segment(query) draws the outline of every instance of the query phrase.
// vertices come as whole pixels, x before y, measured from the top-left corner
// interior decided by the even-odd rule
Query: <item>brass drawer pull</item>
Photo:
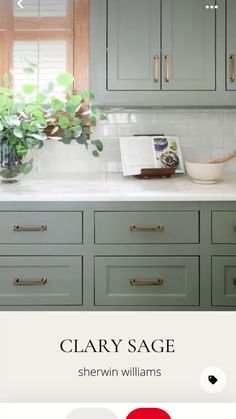
[[[233,278],[233,283],[236,287],[236,278]]]
[[[130,279],[130,284],[133,286],[162,286],[164,283],[164,279],[159,278],[161,279],[151,280],[140,280],[133,278],[134,279]]]
[[[153,227],[140,227],[135,225],[131,225],[133,226],[130,226],[130,231],[133,232],[163,232],[165,227],[164,225],[161,225]]]
[[[23,227],[18,225],[14,225],[14,232],[46,232],[48,229],[47,225],[43,225],[39,227]]]
[[[165,55],[164,57],[165,69],[165,81],[166,83],[170,82],[171,77],[170,64],[170,59],[169,55]]]
[[[159,55],[155,55],[157,56],[154,56],[153,61],[154,59],[154,83],[159,83],[160,75],[160,64]]]
[[[235,55],[233,54],[231,54],[229,58],[230,58],[230,82],[235,82],[236,80],[236,62]]]
[[[47,278],[43,278],[40,280],[20,280],[19,278],[15,278],[17,279],[14,279],[13,284],[16,286],[43,286],[47,284],[48,283],[48,279]]]

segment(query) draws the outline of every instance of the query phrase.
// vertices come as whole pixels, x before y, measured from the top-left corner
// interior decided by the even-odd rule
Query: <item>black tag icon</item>
[[[213,385],[215,385],[217,382],[218,381],[216,377],[212,375],[208,376],[208,378],[209,382]]]

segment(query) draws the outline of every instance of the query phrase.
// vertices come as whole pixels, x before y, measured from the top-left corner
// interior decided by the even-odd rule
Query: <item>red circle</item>
[[[126,419],[171,419],[171,418],[164,410],[156,408],[141,408],[133,411],[128,415]]]

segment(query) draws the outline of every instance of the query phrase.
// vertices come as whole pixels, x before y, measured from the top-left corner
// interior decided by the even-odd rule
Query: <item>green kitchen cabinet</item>
[[[206,2],[197,0],[164,0],[162,4],[162,73],[163,77],[162,82],[162,90],[177,90],[184,91],[189,90],[193,91],[198,90],[215,90],[216,86],[216,43],[215,30],[216,26],[215,11],[205,9]]]
[[[236,4],[235,0],[227,0],[226,9],[226,46],[227,44],[226,53],[226,57],[227,76],[226,80],[227,90],[231,91],[236,90],[236,23],[235,25],[236,19]]]
[[[95,257],[95,304],[99,306],[111,305],[118,306],[154,306],[155,308],[162,306],[199,306],[199,266],[198,257],[168,257]]]
[[[86,202],[23,202],[0,202],[0,310],[9,310],[158,310],[183,311],[218,310],[236,310],[236,202],[166,202],[162,201]]]
[[[82,305],[82,261],[81,257],[4,257],[0,256],[0,305],[4,307],[9,306],[15,307],[19,306],[23,307],[32,306],[57,306],[66,305]]]
[[[236,307],[236,257],[231,256],[227,256],[221,257],[212,257],[212,302],[213,306],[229,306]]]
[[[108,5],[108,35],[107,40],[108,44],[107,48],[108,60],[108,90],[151,90],[160,89],[160,15],[160,0],[109,0]],[[156,77],[153,76],[156,70]]]
[[[221,0],[209,2],[202,0],[150,0],[146,1],[136,0],[93,0],[90,4],[90,88],[95,94],[97,103],[105,107],[148,107],[152,106],[165,107],[236,107],[235,87],[236,83],[235,66],[235,47],[236,41],[235,26],[236,8],[234,0]]]

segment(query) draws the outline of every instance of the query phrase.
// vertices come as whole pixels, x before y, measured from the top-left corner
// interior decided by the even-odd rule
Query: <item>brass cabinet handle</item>
[[[169,55],[165,55],[164,57],[165,69],[165,81],[166,83],[170,82],[171,77],[170,66],[170,57]]]
[[[17,278],[13,280],[13,284],[16,286],[43,286],[47,284],[48,283],[48,279],[47,278],[43,278],[40,280],[21,280],[18,278]]]
[[[229,58],[230,58],[230,82],[235,82],[236,80],[236,65],[235,54],[231,54]]]
[[[47,225],[43,225],[39,227],[25,227],[17,225],[14,225],[14,229],[13,227],[14,232],[46,232],[48,229]]]
[[[153,227],[142,227],[134,225],[131,225],[130,227],[130,231],[133,232],[163,232],[165,227],[164,225],[160,225]]]
[[[159,83],[160,75],[160,62],[159,55],[155,55],[153,59],[154,61],[154,83]]]
[[[160,278],[155,280],[140,280],[133,278],[131,279],[130,280],[130,284],[133,286],[162,286],[164,283],[164,279]]]

